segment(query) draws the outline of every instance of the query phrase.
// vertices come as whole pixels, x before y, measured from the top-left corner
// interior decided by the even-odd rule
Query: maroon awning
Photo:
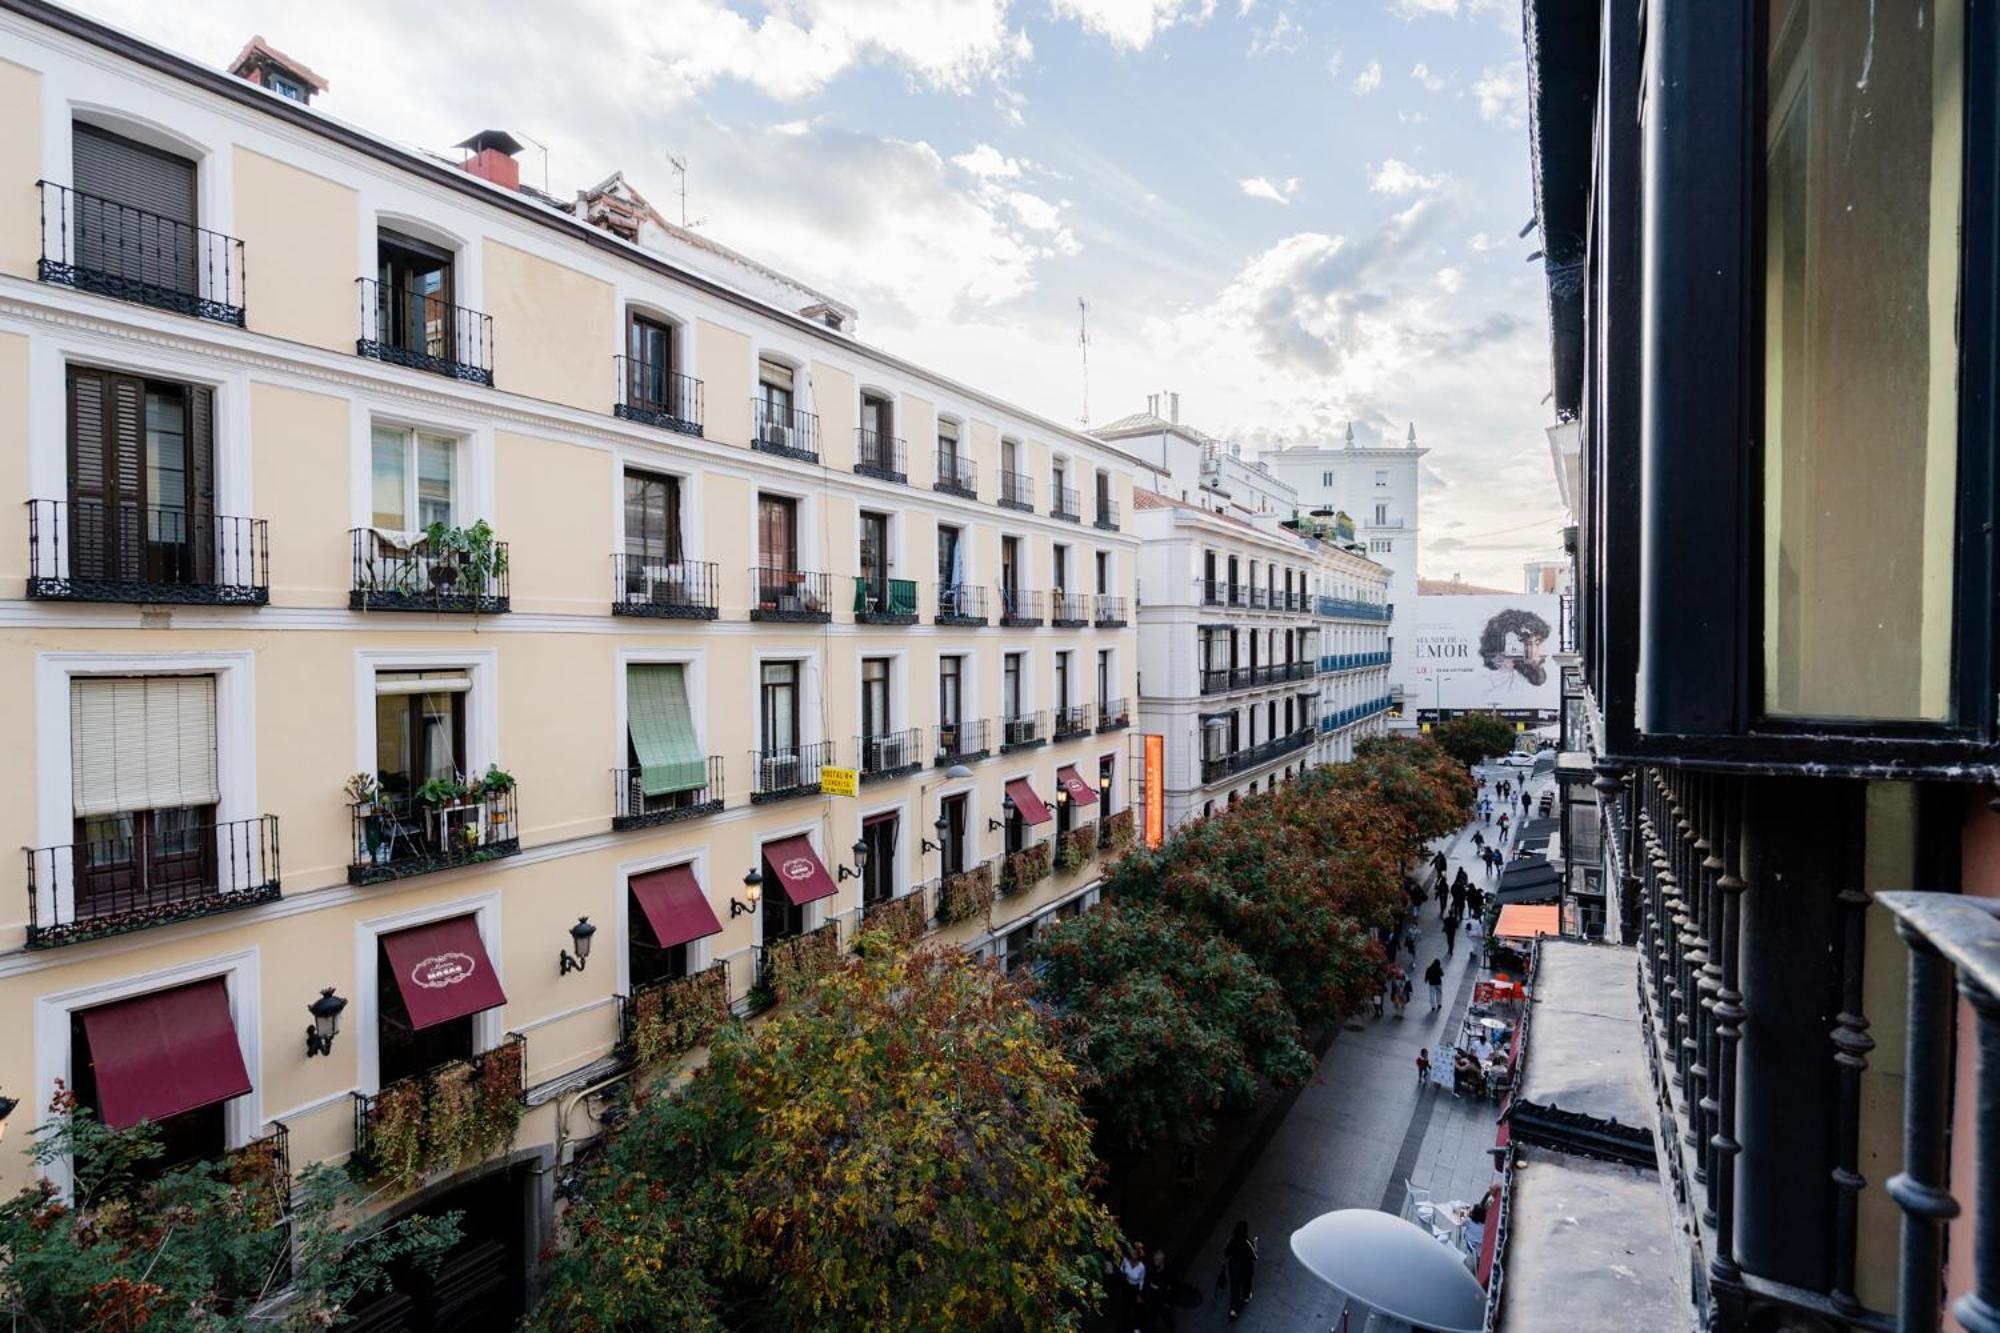
[[[629,886],[660,946],[670,948],[719,933],[723,927],[708,902],[691,866],[685,864],[633,877]]]
[[[1016,808],[1027,824],[1038,825],[1048,822],[1052,817],[1051,812],[1033,789],[1027,778],[1017,778],[1006,781],[1005,788],[1006,794],[1011,797]]]
[[[248,1093],[252,1088],[232,1018],[224,980],[214,978],[85,1010],[82,1015],[104,1124],[121,1131],[144,1121],[155,1121]]]
[[[1073,804],[1080,805],[1096,804],[1097,794],[1080,775],[1074,766],[1066,766],[1059,767],[1057,775],[1058,783],[1064,788]]]
[[[763,849],[764,863],[796,907],[836,894],[837,885],[805,834],[766,844]]]
[[[382,936],[380,940],[409,1013],[412,1028],[420,1030],[506,1003],[506,997],[484,947],[474,916],[461,916]]]

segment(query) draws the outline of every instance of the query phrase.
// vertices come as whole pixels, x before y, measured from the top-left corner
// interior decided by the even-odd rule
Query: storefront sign
[[[1146,734],[1144,738],[1144,842],[1150,848],[1158,848],[1164,839],[1164,737],[1160,734]]]
[[[422,958],[410,968],[410,979],[414,984],[425,989],[443,989],[470,980],[476,970],[476,961],[464,952],[450,951]]]
[[[823,767],[820,772],[820,783],[823,795],[853,797],[858,795],[858,770],[841,768]]]

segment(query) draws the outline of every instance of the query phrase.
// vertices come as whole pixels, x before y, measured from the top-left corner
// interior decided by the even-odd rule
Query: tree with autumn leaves
[[[953,948],[896,949],[885,935],[865,935],[854,957],[761,1025],[729,1025],[685,1087],[642,1096],[569,1216],[533,1321],[538,1327],[600,1333],[637,1329],[725,1328],[885,1330],[1075,1328],[1096,1302],[1117,1231],[1092,1192],[1096,1163],[1080,1097],[1081,1078],[1023,986]]]
[[[1435,724],[1430,733],[1432,741],[1468,770],[1486,759],[1511,752],[1517,734],[1514,727],[1495,713],[1463,713]]]

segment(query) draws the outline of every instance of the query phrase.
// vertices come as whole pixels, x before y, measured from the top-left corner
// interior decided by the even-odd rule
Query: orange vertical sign
[[[1164,839],[1164,737],[1160,734],[1146,734],[1144,738],[1144,839],[1146,847],[1157,848]]]

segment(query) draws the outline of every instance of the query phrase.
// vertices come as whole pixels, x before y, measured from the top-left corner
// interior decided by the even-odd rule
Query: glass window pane
[[[454,442],[447,438],[420,434],[417,438],[418,462],[418,515],[420,526],[427,528],[433,522],[452,524],[455,451]]]
[[[377,426],[372,433],[372,465],[371,469],[372,525],[387,530],[404,531],[409,529],[407,502],[407,432]]]
[[[1771,715],[1936,720],[1949,715],[1958,349],[1956,335],[1963,113],[1963,3],[1945,0],[1928,23],[1909,16],[1875,23],[1867,8],[1778,0],[1770,5],[1764,299],[1764,704]]]

